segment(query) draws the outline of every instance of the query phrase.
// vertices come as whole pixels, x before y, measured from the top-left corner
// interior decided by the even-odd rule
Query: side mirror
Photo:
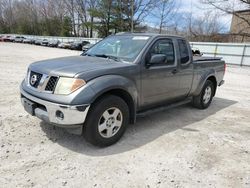
[[[150,65],[159,64],[165,62],[167,58],[167,56],[163,54],[154,54],[156,55],[152,55],[150,61],[148,63],[149,67]]]

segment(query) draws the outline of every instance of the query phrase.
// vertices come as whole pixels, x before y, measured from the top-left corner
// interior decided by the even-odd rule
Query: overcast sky
[[[223,32],[229,32],[231,24],[232,16],[210,6],[200,3],[200,0],[176,0],[176,6],[179,7],[176,13],[176,18],[173,20],[177,20],[179,27],[183,26],[182,25],[182,21],[184,21],[185,17],[187,17],[191,12],[193,16],[198,18],[200,17],[204,17],[204,14],[209,11],[210,11],[214,14],[218,15],[219,19],[219,22],[222,24],[223,28]],[[157,20],[151,15],[149,15],[147,20],[148,21],[144,22],[153,27],[158,27],[158,24],[159,20]],[[218,0],[222,2],[225,1],[226,3],[230,2],[231,3],[230,5],[234,4],[236,2],[240,0]]]
[[[199,16],[203,16],[207,11],[213,11],[217,12],[218,15],[220,19],[218,20],[225,26],[225,30],[230,30],[232,16],[228,14],[225,14],[225,13],[215,9],[213,7],[205,5],[205,4],[200,3],[200,1],[198,0],[181,0],[180,3],[180,7],[179,12],[188,13],[188,12],[192,12],[193,15],[199,17]],[[234,3],[234,0],[228,0],[232,3]]]

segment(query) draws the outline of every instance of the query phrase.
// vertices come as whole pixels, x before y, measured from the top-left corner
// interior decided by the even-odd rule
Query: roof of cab
[[[157,37],[166,37],[179,38],[183,38],[184,40],[184,37],[176,35],[159,34],[157,33],[148,33],[132,32],[121,32],[119,33],[114,34],[117,35],[129,35],[138,36],[142,36]]]

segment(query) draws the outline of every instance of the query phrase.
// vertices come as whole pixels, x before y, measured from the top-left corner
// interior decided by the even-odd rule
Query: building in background
[[[231,28],[230,30],[231,38],[232,42],[250,42],[250,9],[248,9],[246,10],[236,11],[232,18]]]

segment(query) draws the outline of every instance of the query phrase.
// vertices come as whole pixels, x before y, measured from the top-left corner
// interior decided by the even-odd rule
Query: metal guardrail
[[[198,42],[190,42],[191,46],[199,49],[205,56],[222,57],[228,65],[229,64],[233,64],[243,66],[250,66],[250,44],[248,43],[218,43]]]

